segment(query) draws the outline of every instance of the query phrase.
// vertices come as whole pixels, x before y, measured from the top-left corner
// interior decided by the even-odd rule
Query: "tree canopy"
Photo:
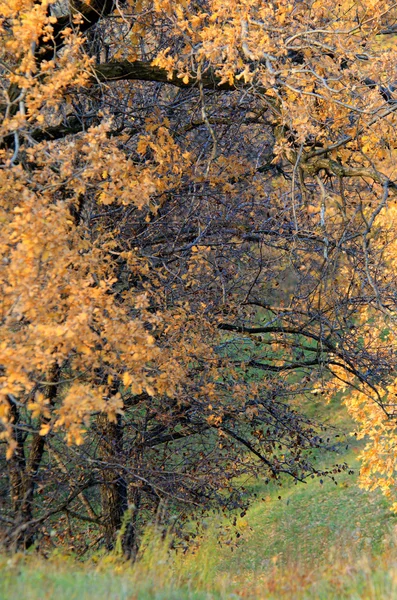
[[[396,269],[397,245],[396,198],[397,8],[389,1],[247,0],[89,0],[0,0],[0,397],[1,525],[6,545],[46,544],[48,523],[57,518],[62,537],[73,537],[70,522],[84,522],[111,548],[121,527],[124,553],[133,557],[139,543],[139,531],[153,515],[179,529],[193,509],[246,507],[243,477],[260,474],[273,479],[285,472],[300,481],[317,471],[310,453],[324,443],[321,426],[308,420],[299,408],[302,399],[320,393],[325,401],[339,393],[357,424],[359,436],[366,437],[361,482],[392,497],[396,486]]]

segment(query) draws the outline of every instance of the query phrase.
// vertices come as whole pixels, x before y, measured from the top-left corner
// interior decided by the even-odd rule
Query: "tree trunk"
[[[133,489],[130,505],[127,513],[125,513],[126,517],[126,520],[120,533],[120,539],[121,551],[125,559],[134,561],[136,557],[138,549],[137,526],[137,520],[140,508],[141,492],[137,487]]]
[[[118,416],[116,423],[109,421],[106,415],[98,415],[97,422],[101,438],[99,446],[99,455],[102,461],[102,483],[100,487],[100,492],[102,508],[102,518],[106,548],[110,550],[114,547],[117,535],[122,523],[123,516],[128,507],[127,494],[127,486],[124,478],[117,468],[117,461],[122,451],[123,441],[123,430],[120,416]]]
[[[34,531],[28,527],[21,531],[20,527],[32,521],[33,515],[34,492],[37,475],[44,452],[46,438],[38,433],[34,434],[31,442],[28,460],[25,455],[26,435],[17,427],[20,420],[20,412],[16,404],[11,402],[11,412],[13,416],[14,430],[14,439],[17,445],[13,455],[9,461],[8,468],[10,484],[11,498],[15,516],[13,528],[9,535],[9,545],[14,549],[27,549],[34,543]],[[59,377],[60,369],[58,365],[54,364],[48,375],[48,381],[50,385],[46,386],[45,394],[51,406],[53,405],[57,394],[57,381]]]
[[[17,428],[20,420],[20,413],[18,407],[14,402],[11,401],[11,408],[10,410],[14,427],[14,431],[13,438],[16,445],[12,456],[7,463],[10,486],[10,493],[14,516],[14,524],[12,529],[16,528],[21,524],[21,520],[25,517],[22,513],[24,490],[24,476],[26,465],[26,461],[24,443],[24,435],[22,431]],[[17,536],[16,538],[11,535],[8,539],[13,550],[25,546],[24,539]]]

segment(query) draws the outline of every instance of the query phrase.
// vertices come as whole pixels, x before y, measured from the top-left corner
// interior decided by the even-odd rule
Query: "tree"
[[[238,476],[264,474],[276,478],[283,472],[301,480],[316,471],[309,452],[322,443],[320,430],[296,410],[304,395],[343,392],[347,406],[370,441],[364,455],[363,484],[390,492],[394,484],[395,290],[394,126],[396,104],[393,99],[395,12],[392,2],[309,2],[209,1],[59,2],[1,1],[0,22],[2,99],[0,137],[1,238],[0,413],[6,475],[2,482],[4,539],[8,545],[25,546],[47,539],[47,524],[58,518],[69,540],[75,538],[75,523],[82,520],[112,548],[119,529],[125,556],[135,555],[142,526],[154,515],[167,522],[172,513],[179,527],[194,508],[247,506]]]

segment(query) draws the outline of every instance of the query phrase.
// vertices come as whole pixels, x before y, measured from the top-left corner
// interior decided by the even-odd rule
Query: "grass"
[[[264,495],[264,501],[256,502],[247,513],[247,520],[250,530],[244,541],[224,563],[227,567],[235,572],[243,569],[265,570],[272,560],[282,564],[286,561],[299,560],[303,564],[311,564],[314,556],[317,563],[324,558],[327,560],[330,547],[342,558],[348,558],[352,548],[358,553],[380,554],[389,545],[396,518],[391,512],[386,501],[380,494],[366,492],[358,488],[355,477],[346,472],[338,475],[336,485],[333,481],[325,479],[321,485],[319,478],[309,480],[307,484],[272,490],[270,494]],[[350,465],[358,465],[352,452],[345,457]]]
[[[165,544],[153,535],[150,546],[141,562],[134,566],[124,563],[112,556],[95,558],[85,563],[78,563],[72,556],[56,555],[45,561],[41,557],[18,555],[9,558],[3,557],[0,561],[0,600],[53,600],[93,600],[141,600],[152,599],[165,600],[182,599],[203,600],[209,598],[219,599],[233,596],[225,595],[227,582],[213,584],[215,578],[214,561],[199,552],[185,559],[170,555]]]
[[[298,485],[279,492],[275,490],[261,503],[257,503],[246,513],[249,532],[245,537],[244,543],[228,556],[223,555],[219,564],[219,571],[233,573],[233,582],[241,598],[258,598],[363,599],[372,598],[389,600],[397,597],[397,553],[395,543],[396,518],[382,496],[360,490],[356,483],[356,477],[345,473],[338,477],[338,485],[326,480],[321,486],[318,479],[310,481],[306,486]],[[354,453],[345,457],[351,465],[354,461]]]
[[[114,556],[94,556],[84,564],[69,556],[55,555],[46,561],[37,556],[14,555],[0,557],[0,600],[85,599],[105,600],[188,599],[200,600],[213,599],[326,600],[397,600],[397,520],[380,494],[364,492],[357,485],[357,444],[348,450],[340,443],[340,456],[330,455],[327,462],[347,462],[355,471],[354,476],[345,472],[338,474],[337,483],[326,479],[321,483],[317,477],[306,484],[293,485],[291,481],[281,488],[273,485],[267,486],[261,480],[251,483],[251,491],[257,494],[257,499],[245,516],[237,519],[240,538],[236,539],[236,531],[218,517],[212,521],[200,546],[185,554],[170,553],[165,543],[152,533],[148,534],[142,559],[134,566],[124,564]],[[350,428],[350,422],[339,411],[338,422],[342,431]],[[332,406],[323,407],[323,418],[337,410]],[[320,407],[308,407],[317,413]]]

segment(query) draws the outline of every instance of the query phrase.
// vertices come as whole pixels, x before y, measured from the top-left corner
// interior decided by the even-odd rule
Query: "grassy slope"
[[[292,485],[290,481],[282,489],[265,487],[261,481],[254,483],[253,489],[258,495],[258,500],[239,523],[242,538],[236,548],[227,545],[219,546],[210,533],[199,551],[189,556],[170,557],[164,548],[155,544],[140,566],[132,568],[113,562],[111,558],[102,560],[97,564],[78,565],[73,560],[60,557],[47,561],[18,557],[0,559],[0,600],[54,598],[58,600],[83,599],[173,599],[236,598],[304,598],[397,599],[397,553],[394,546],[394,531],[396,520],[379,494],[371,494],[358,489],[355,475],[343,473],[338,476],[338,485],[330,481],[311,480],[306,484]],[[319,399],[318,406],[312,405],[308,409],[325,420],[337,421],[342,430],[351,426],[345,415],[334,406],[322,407]],[[357,470],[357,445],[347,449],[341,444],[340,456],[332,455],[324,460],[335,462],[346,461]]]
[[[311,564],[315,556],[316,563],[328,559],[330,548],[341,557],[348,559],[352,552],[370,551],[377,554],[383,550],[386,540],[391,533],[391,525],[395,519],[388,509],[387,504],[378,494],[367,493],[359,489],[356,484],[356,478],[347,474],[343,474],[338,477],[338,485],[326,480],[322,486],[317,478],[304,485],[292,486],[283,491],[270,494],[265,504],[257,503],[248,511],[247,520],[252,529],[246,539],[228,560],[224,559],[224,564],[233,571],[249,569],[254,571],[265,570],[271,562],[283,563],[297,561],[303,566]],[[350,465],[354,460],[354,456],[347,456]],[[281,493],[281,500],[276,496]]]
[[[243,543],[234,552],[220,560],[220,569],[233,574],[236,589],[241,597],[254,598],[352,598],[397,599],[397,554],[395,545],[397,518],[390,511],[387,501],[378,493],[368,493],[357,486],[359,443],[349,434],[355,428],[337,398],[325,407],[321,398],[314,398],[306,408],[308,416],[336,426],[340,441],[338,451],[320,459],[324,466],[346,461],[355,474],[344,472],[337,475],[337,484],[327,478],[322,483],[316,478],[305,484],[294,485],[290,482],[281,489],[272,489],[265,497],[265,502],[256,502],[247,513],[247,520],[250,530]],[[259,482],[257,493],[266,494]]]
[[[246,515],[250,530],[243,544],[220,561],[220,569],[232,574],[237,590],[242,597],[263,598],[267,597],[306,598],[397,598],[397,590],[392,596],[389,569],[395,560],[394,539],[394,529],[396,518],[391,514],[386,502],[379,494],[371,494],[359,489],[356,483],[356,477],[346,474],[338,476],[338,486],[329,480],[321,486],[317,478],[306,485],[292,486],[281,492],[281,500],[277,499],[279,491],[274,491],[264,504],[256,503]],[[383,594],[378,590],[376,595],[371,595],[366,587],[365,594],[358,593],[363,582],[372,586],[376,571],[386,589]],[[349,464],[355,463],[354,451],[346,456]],[[349,591],[349,585],[354,590],[354,594]]]
[[[352,552],[378,554],[385,550],[385,544],[389,546],[396,517],[390,512],[387,501],[378,493],[365,492],[357,486],[359,466],[358,456],[361,446],[350,433],[354,427],[345,410],[336,402],[323,406],[321,398],[312,402],[306,411],[312,418],[315,414],[324,423],[336,424],[336,429],[330,434],[331,442],[336,442],[336,450],[320,457],[319,464],[323,467],[346,462],[350,469],[337,475],[335,480],[314,478],[308,480],[306,484],[294,484],[288,479],[281,488],[274,487],[269,490],[259,481],[252,488],[262,500],[255,502],[246,516],[251,530],[246,540],[225,564],[235,571],[241,569],[250,569],[254,571],[267,568],[269,562],[281,564],[297,560],[302,566],[312,564],[314,557],[317,564],[323,560],[329,560],[330,549],[344,559],[350,557]]]

